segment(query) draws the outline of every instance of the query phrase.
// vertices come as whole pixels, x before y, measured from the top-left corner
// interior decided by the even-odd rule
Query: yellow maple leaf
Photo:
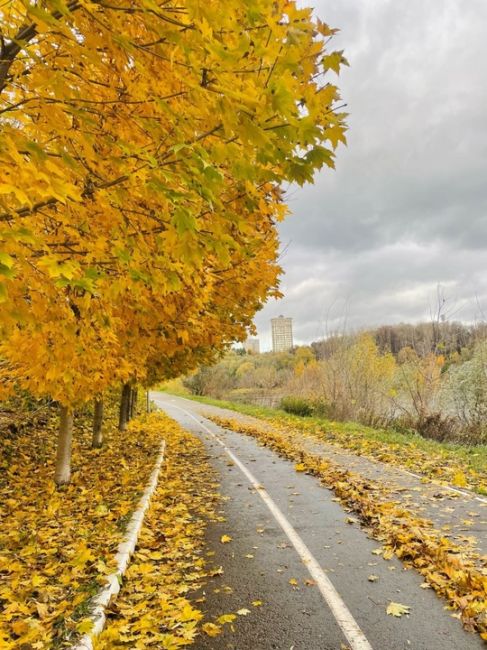
[[[70,563],[73,566],[78,567],[82,567],[88,562],[94,559],[93,552],[88,548],[84,542],[78,546],[77,551]]]
[[[17,636],[21,636],[25,634],[28,630],[29,626],[27,622],[23,620],[17,619],[11,623],[11,626],[13,631]]]
[[[81,622],[77,624],[76,629],[78,633],[82,634],[86,634],[90,632],[93,628],[93,622],[90,618],[86,618],[81,621]]]
[[[250,610],[246,608],[242,608],[238,610],[237,613],[240,616],[246,616],[251,613],[251,610]]]
[[[215,637],[222,633],[220,632],[222,631],[221,627],[213,623],[205,623],[201,628],[206,635],[210,637]]]
[[[48,617],[49,613],[49,611],[48,606],[44,603],[36,602],[36,609],[40,619],[43,620]]]
[[[468,485],[465,475],[462,471],[457,471],[454,475],[452,481],[452,485],[456,486],[457,487],[467,487]]]
[[[232,541],[232,537],[226,534],[225,534],[221,536],[220,541],[222,544],[228,543]]]
[[[387,614],[397,617],[401,617],[410,613],[410,607],[394,602],[390,602],[386,609]]]
[[[227,623],[231,623],[238,617],[234,614],[225,614],[218,617],[217,622],[219,625],[223,625]]]

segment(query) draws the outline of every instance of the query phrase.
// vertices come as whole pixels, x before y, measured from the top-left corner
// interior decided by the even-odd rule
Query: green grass
[[[423,452],[429,455],[464,466],[465,471],[472,471],[482,474],[487,474],[487,445],[468,446],[426,439],[414,432],[406,433],[396,431],[392,429],[378,429],[352,422],[339,422],[316,417],[304,417],[288,414],[282,410],[214,399],[209,397],[195,396],[182,391],[178,391],[173,394],[201,403],[228,409],[244,414],[259,418],[276,420],[285,424],[296,425],[300,428],[304,427],[318,437],[339,446],[341,442],[347,442],[343,446],[359,453],[364,453],[364,448],[369,446],[365,443],[370,443],[371,448],[366,455],[378,457],[373,448],[373,443],[390,448],[391,452],[412,449]],[[398,458],[397,462],[410,468],[412,467]],[[484,488],[480,487],[476,490],[484,494]]]

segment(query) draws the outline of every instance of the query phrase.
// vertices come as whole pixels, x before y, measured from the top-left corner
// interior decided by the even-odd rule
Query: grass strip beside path
[[[458,611],[466,629],[479,632],[483,639],[487,641],[487,577],[468,554],[468,549],[461,549],[447,539],[427,520],[416,516],[398,503],[387,487],[377,482],[363,479],[360,475],[342,468],[318,455],[307,452],[300,443],[299,436],[290,437],[268,426],[245,423],[236,419],[218,417],[212,414],[205,414],[207,418],[224,428],[254,437],[262,444],[274,450],[283,456],[296,462],[295,469],[319,477],[322,483],[333,490],[347,508],[354,511],[366,526],[371,535],[382,542],[384,560],[394,554],[408,566],[416,568],[435,591],[447,600],[450,606]]]
[[[415,433],[400,433],[394,430],[376,429],[356,423],[332,421],[320,418],[294,416],[280,410],[239,403],[228,402],[205,397],[177,394],[201,403],[228,409],[265,420],[275,428],[284,427],[289,431],[308,434],[323,442],[351,451],[356,454],[401,467],[434,480],[460,488],[466,488],[483,495],[487,495],[487,445],[470,447],[426,439]]]
[[[174,650],[192,644],[197,635],[203,614],[191,604],[187,597],[189,593],[199,588],[211,571],[206,570],[204,555],[204,535],[207,522],[216,517],[215,508],[218,500],[215,476],[209,465],[203,444],[194,436],[180,428],[175,422],[160,414],[153,414],[143,426],[144,430],[163,430],[166,443],[165,462],[139,537],[137,548],[124,578],[124,583],[116,601],[107,609],[107,627],[94,646],[99,650],[109,650],[117,648]]]
[[[118,432],[113,417],[105,421],[105,446],[101,449],[91,449],[91,421],[87,414],[77,417],[73,445],[73,471],[71,484],[58,489],[53,483],[57,419],[48,408],[41,419],[18,430],[3,432],[0,456],[0,648],[7,650],[41,650],[67,647],[90,629],[91,600],[105,583],[105,576],[115,569],[114,556],[132,514],[149,480],[163,437],[167,444],[167,453],[147,523],[143,528],[134,564],[130,566],[120,600],[111,610],[112,621],[101,647],[115,646],[173,648],[190,643],[196,633],[196,623],[203,616],[188,603],[184,595],[199,584],[204,574],[201,546],[206,517],[212,516],[216,489],[201,442],[184,432],[168,417],[156,414],[132,421],[125,432]]]
[[[78,634],[85,614],[87,600],[98,591],[105,575],[113,570],[113,556],[123,536],[124,529],[150,475],[160,444],[163,431],[141,430],[132,425],[122,434],[109,419],[105,424],[105,446],[101,449],[91,449],[91,423],[87,416],[77,417],[73,445],[73,471],[71,485],[57,489],[53,481],[56,439],[57,417],[48,413],[42,423],[17,432],[3,434],[0,455],[0,637],[0,646],[6,649],[33,648],[37,649],[62,647],[64,641]]]

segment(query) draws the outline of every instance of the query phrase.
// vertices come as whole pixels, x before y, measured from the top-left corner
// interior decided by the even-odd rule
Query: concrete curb
[[[94,650],[93,638],[99,635],[105,626],[106,618],[105,610],[110,602],[120,591],[121,579],[127,568],[130,558],[134,551],[143,522],[144,516],[157,485],[161,467],[164,460],[165,443],[163,440],[151,476],[137,507],[130,520],[125,537],[119,545],[115,556],[116,570],[107,576],[105,585],[93,600],[94,608],[87,618],[93,622],[92,630],[71,646],[72,650]]]

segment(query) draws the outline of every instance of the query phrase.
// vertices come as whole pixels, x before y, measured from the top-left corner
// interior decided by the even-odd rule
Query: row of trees
[[[353,420],[376,426],[391,426],[416,430],[428,437],[474,443],[487,442],[487,339],[472,335],[468,346],[447,354],[440,351],[447,346],[439,343],[435,352],[420,354],[410,345],[405,345],[395,354],[388,350],[381,350],[373,333],[339,336],[324,342],[319,349],[327,352],[320,357],[315,354],[317,346],[298,348],[288,353],[253,355],[230,354],[216,366],[202,369],[184,381],[190,391],[230,399],[238,399],[276,406],[281,402],[286,409],[304,415],[314,413],[338,420]]]
[[[382,326],[367,331],[373,339],[382,353],[390,352],[396,357],[403,348],[412,348],[419,356],[424,357],[431,353],[449,357],[456,354],[461,354],[462,350],[473,347],[476,343],[487,339],[487,324],[483,322],[468,324],[455,321],[433,321],[417,323],[402,323]],[[317,358],[322,359],[329,358],[347,335],[345,332],[331,335],[325,339],[313,342],[311,346]]]
[[[220,2],[138,0],[113,2],[68,0],[12,0],[0,9],[0,399],[19,388],[58,401],[61,410],[56,480],[59,485],[70,481],[69,463],[74,409],[89,400],[96,400],[95,444],[101,444],[102,398],[109,386],[123,385],[120,426],[125,426],[128,397],[138,384],[148,385],[211,361],[234,340],[241,340],[251,326],[253,315],[270,295],[277,295],[278,278],[276,222],[286,215],[281,186],[283,182],[307,183],[323,165],[333,166],[334,149],[344,138],[344,114],[337,109],[338,91],[326,74],[345,62],[341,52],[328,51],[333,30],[313,17],[311,10],[286,0],[228,0],[223,11]]]

